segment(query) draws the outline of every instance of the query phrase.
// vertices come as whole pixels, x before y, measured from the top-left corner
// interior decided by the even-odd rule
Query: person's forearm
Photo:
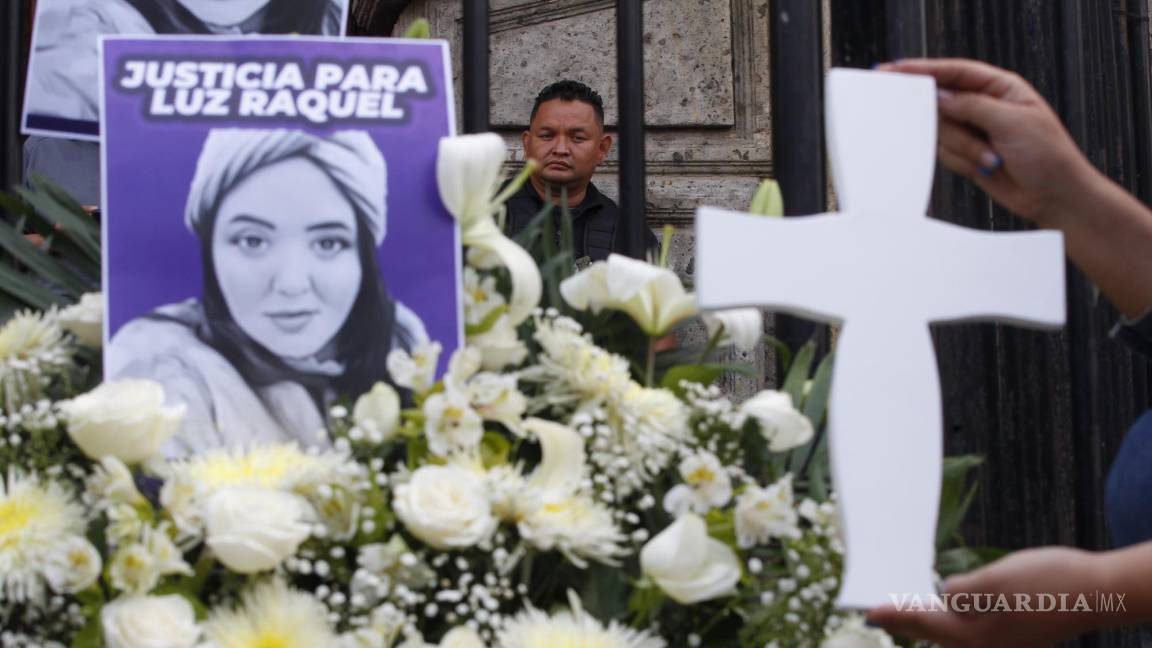
[[[1143,315],[1152,305],[1152,211],[1107,177],[1094,170],[1085,172],[1085,179],[1075,190],[1065,193],[1070,197],[1053,208],[1045,222],[1064,232],[1067,253],[1076,265],[1094,282],[1125,316],[1133,318]]]

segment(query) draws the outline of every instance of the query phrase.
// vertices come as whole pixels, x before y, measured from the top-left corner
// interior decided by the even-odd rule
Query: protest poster
[[[27,77],[22,125],[24,134],[98,141],[99,99],[98,41],[101,35],[216,35],[223,36],[289,34],[337,36],[345,33],[349,0],[134,0],[39,0],[36,4],[36,15]]]
[[[387,356],[397,348],[410,353],[427,340],[441,344],[440,369],[462,340],[459,248],[456,224],[440,202],[435,176],[438,139],[455,132],[446,42],[379,39],[348,41],[320,38],[105,38],[103,42],[104,286],[107,299],[105,378],[142,377],[162,382],[170,398],[189,408],[169,455],[192,454],[217,446],[289,440],[324,445],[325,411],[340,397],[354,398],[379,381],[392,381]]]

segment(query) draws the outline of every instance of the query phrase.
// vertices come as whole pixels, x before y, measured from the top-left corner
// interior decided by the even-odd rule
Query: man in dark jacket
[[[604,111],[601,96],[582,83],[565,79],[547,86],[536,97],[531,115],[529,128],[522,134],[525,157],[535,159],[540,165],[536,172],[507,203],[507,231],[512,236],[526,227],[544,206],[546,198],[558,206],[564,194],[572,220],[574,251],[578,265],[605,259],[611,252],[623,252],[619,235],[620,215],[617,205],[597,189],[591,180],[596,169],[605,159],[611,147],[612,137],[604,132]],[[658,243],[650,230],[646,230],[648,249],[654,249]]]

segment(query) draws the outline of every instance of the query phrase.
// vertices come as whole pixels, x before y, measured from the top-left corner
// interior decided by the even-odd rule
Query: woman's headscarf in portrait
[[[386,163],[372,137],[362,131],[343,131],[324,137],[287,129],[215,129],[207,137],[192,180],[185,211],[185,223],[201,239],[204,268],[203,304],[205,321],[200,331],[201,338],[231,360],[250,383],[260,385],[290,379],[313,389],[316,396],[329,385],[344,393],[357,394],[367,390],[376,380],[388,380],[385,359],[393,344],[396,310],[379,271],[376,249],[385,236]],[[211,253],[213,228],[218,210],[225,196],[255,171],[295,157],[308,160],[329,177],[356,212],[357,248],[362,269],[361,288],[348,318],[335,337],[318,355],[304,364],[284,360],[252,341],[232,319],[220,290]]]
[[[333,0],[311,0],[305,3],[298,0],[267,0],[263,3],[248,0],[253,9],[251,14],[238,24],[219,24],[190,10],[179,0],[124,0],[141,14],[157,34],[220,34],[224,33],[249,34],[280,34],[339,35],[343,5]],[[186,0],[187,4],[196,5],[198,0]]]

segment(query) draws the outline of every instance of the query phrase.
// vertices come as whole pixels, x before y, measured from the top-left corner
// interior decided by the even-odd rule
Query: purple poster
[[[458,232],[439,199],[435,175],[438,140],[455,132],[446,42],[390,39],[264,38],[106,38],[102,41],[106,310],[105,378],[145,378],[162,383],[168,399],[188,406],[181,432],[167,451],[174,456],[243,443],[297,441],[307,446],[326,444],[325,413],[338,398],[358,396],[378,381],[390,381],[386,360],[390,351],[433,341],[442,344],[441,371],[462,337]]]
[[[99,141],[99,40],[100,36],[195,35],[231,36],[269,34],[300,34],[333,36],[345,33],[349,0],[38,0],[25,93],[23,128],[25,134]]]

